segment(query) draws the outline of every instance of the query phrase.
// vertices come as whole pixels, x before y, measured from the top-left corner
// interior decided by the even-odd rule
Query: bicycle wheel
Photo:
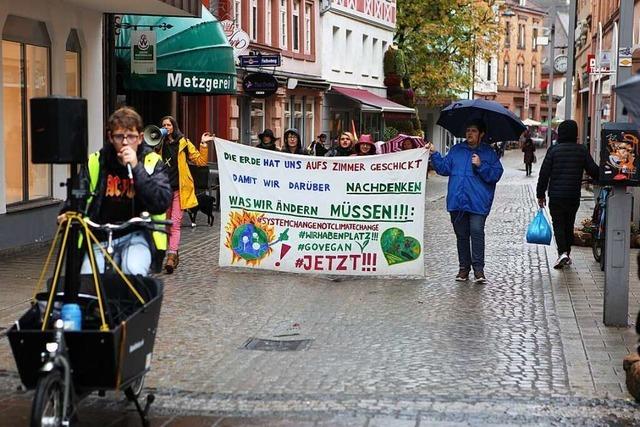
[[[31,412],[31,418],[30,427],[56,427],[61,426],[63,421],[64,387],[61,376],[59,371],[55,370],[45,376],[40,378],[37,384]]]
[[[139,397],[142,393],[144,386],[145,375],[142,375],[137,379],[130,385],[131,391],[135,397]]]

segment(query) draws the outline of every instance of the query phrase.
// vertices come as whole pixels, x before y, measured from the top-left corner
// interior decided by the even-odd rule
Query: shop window
[[[299,132],[302,130],[303,124],[303,114],[302,107],[303,103],[299,100],[295,100],[294,103],[294,110],[293,114],[292,127],[296,128]]]
[[[8,205],[52,197],[52,188],[51,165],[31,164],[30,118],[29,100],[34,97],[48,96],[50,84],[49,56],[50,40],[44,23],[25,18],[8,15],[3,31],[2,49],[3,85],[3,105],[5,172],[4,180],[6,200]]]
[[[66,95],[68,96],[81,97],[81,49],[77,32],[74,28],[69,34],[66,45],[65,58]]]
[[[251,144],[255,146],[258,142],[258,134],[262,132],[265,128],[265,100],[257,100],[255,99],[251,101]]]
[[[285,103],[284,119],[283,123],[285,124],[285,128],[293,127],[292,126],[291,103],[291,101],[287,100]]]
[[[304,142],[307,146],[315,139],[314,126],[314,105],[313,101],[309,101],[305,103],[304,122]]]

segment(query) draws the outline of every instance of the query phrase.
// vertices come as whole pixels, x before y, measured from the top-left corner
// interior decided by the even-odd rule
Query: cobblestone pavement
[[[523,232],[537,209],[534,200],[535,177],[525,179],[520,153],[508,152],[504,162],[506,167],[487,226],[486,286],[453,281],[458,266],[453,233],[444,205],[445,179],[431,176],[428,183],[425,247],[426,278],[415,280],[316,277],[218,268],[219,218],[211,229],[202,221],[194,230],[184,229],[180,266],[173,276],[163,276],[166,288],[152,370],[146,384],[158,397],[153,406],[154,425],[401,426],[430,425],[631,425],[640,423],[637,408],[621,386],[621,357],[633,348],[636,339],[631,328],[605,328],[601,323],[602,280],[584,249],[575,249],[576,263],[571,270],[558,272],[548,269],[554,250],[526,244]],[[45,249],[39,248],[6,258],[0,270],[0,326],[8,326],[24,308]],[[7,422],[27,423],[30,394],[15,390],[19,382],[6,338],[0,341],[0,426]],[[82,425],[135,425],[135,418],[119,399],[90,398],[84,403]],[[313,339],[307,350],[288,352],[250,351],[243,347],[250,337],[273,339]],[[638,279],[632,279],[631,312],[637,310]]]

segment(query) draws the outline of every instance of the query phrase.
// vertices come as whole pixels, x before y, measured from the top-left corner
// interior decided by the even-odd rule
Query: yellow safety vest
[[[93,194],[97,186],[100,169],[100,164],[99,160],[100,154],[100,150],[89,155],[88,166],[90,182],[90,193]],[[157,162],[161,160],[161,156],[154,152],[150,152],[145,155],[144,162],[144,168],[150,176],[154,172]],[[164,232],[155,231],[151,233],[154,243],[157,250],[167,250],[167,236]],[[166,213],[151,215],[151,219],[157,221],[162,221],[166,219]],[[87,211],[91,203],[93,196],[90,196],[87,200]]]

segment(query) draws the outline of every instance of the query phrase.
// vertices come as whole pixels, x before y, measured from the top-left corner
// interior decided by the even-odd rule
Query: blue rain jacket
[[[430,160],[435,171],[440,175],[450,177],[448,182],[447,211],[461,211],[488,216],[492,205],[496,184],[500,179],[503,173],[503,168],[494,150],[488,145],[483,143],[473,149],[465,142],[454,145],[444,158],[440,153],[433,153]],[[471,160],[473,154],[480,156],[481,166],[473,166]]]

